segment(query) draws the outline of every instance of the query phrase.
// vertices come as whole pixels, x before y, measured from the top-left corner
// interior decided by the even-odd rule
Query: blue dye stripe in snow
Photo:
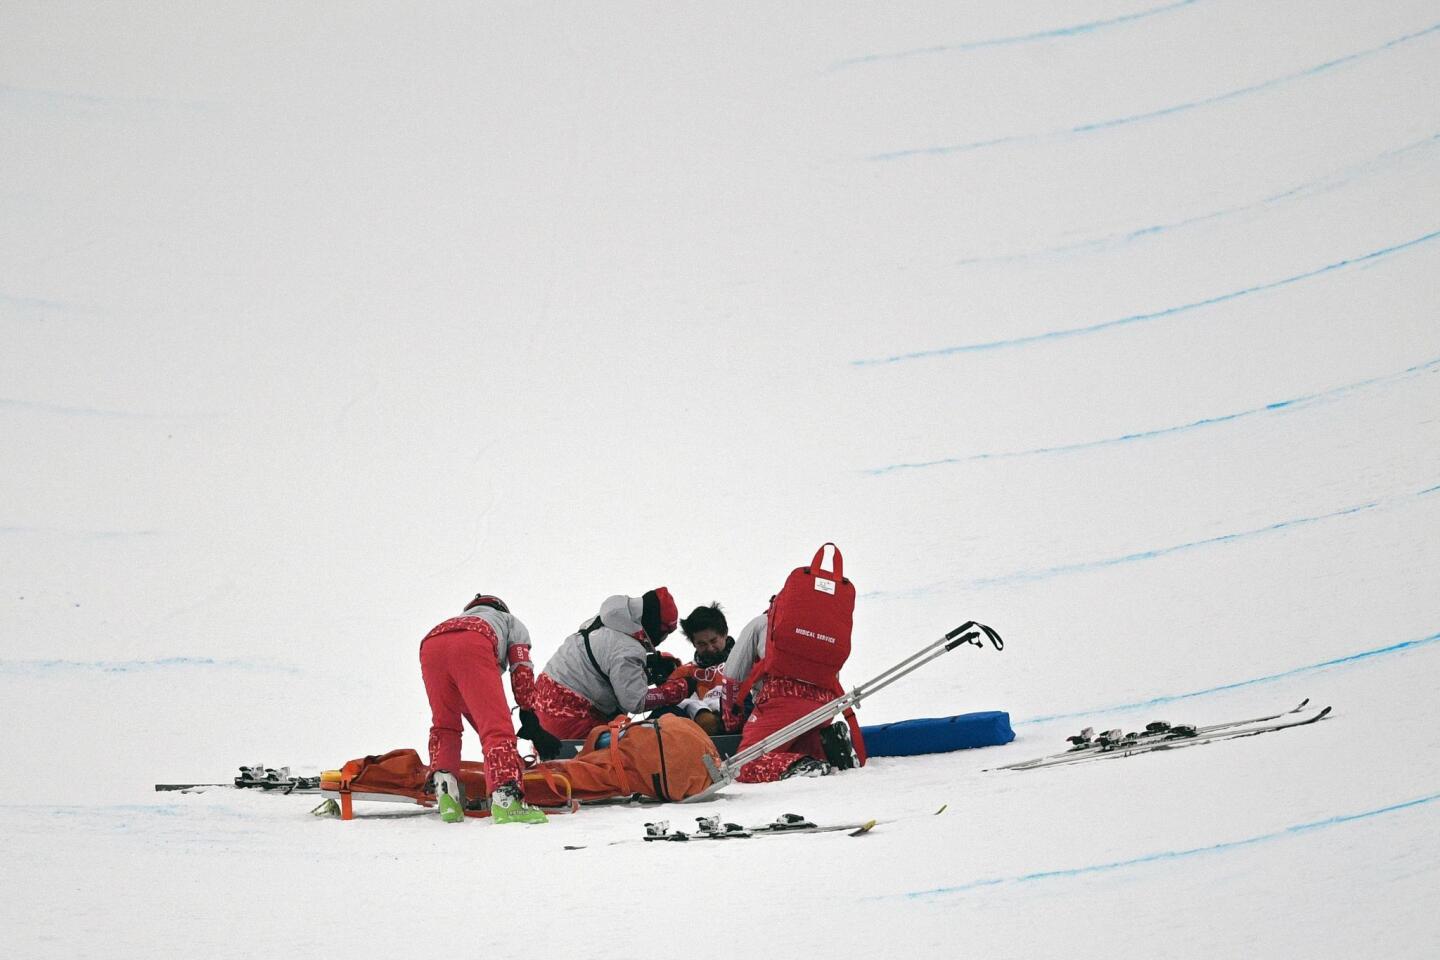
[[[1192,226],[1216,221],[1253,211],[1266,209],[1288,201],[1339,189],[1417,151],[1432,148],[1440,143],[1440,133],[1385,151],[1365,161],[1248,203],[1239,204],[1176,220],[1036,249],[969,257],[954,262],[955,266],[989,263],[1015,262],[1088,250],[1113,249],[1132,242]]]
[[[0,397],[0,408],[8,408],[28,412],[77,417],[89,417],[113,419],[180,420],[209,418],[213,415],[206,414],[187,414],[169,415],[111,409],[72,406],[4,397]]]
[[[48,660],[0,659],[0,673],[13,674],[53,674],[79,672],[118,673],[135,673],[178,668],[212,668],[224,670],[235,670],[298,673],[296,668],[277,663],[252,660],[178,656],[145,660],[76,660],[54,659]]]
[[[1440,793],[1434,793],[1380,807],[1292,825],[1276,831],[1205,846],[1161,851],[1137,857],[1077,867],[1037,871],[1012,876],[981,879],[955,885],[869,898],[879,900],[935,898],[999,885],[1068,878],[1113,871],[1154,863],[1227,852],[1268,842],[1281,840],[1333,827],[1392,814],[1430,804],[1440,800]]]
[[[1235,690],[1246,687],[1274,682],[1313,672],[1352,665],[1380,657],[1408,652],[1434,645],[1440,641],[1440,632],[1426,637],[1400,642],[1286,670],[1281,672],[1242,680],[1194,691],[1156,697],[1140,701],[1097,708],[1031,717],[1015,721],[1019,724],[1035,724],[1102,714],[1136,710]]]
[[[1170,12],[1193,4],[1198,0],[1179,0],[1168,4],[1116,17],[1028,33],[953,44],[917,48],[893,53],[865,55],[842,60],[833,65],[832,70],[866,64],[904,59],[919,56],[963,52],[992,47],[1013,45],[1078,36]]]
[[[1356,514],[1379,507],[1382,501],[1369,501],[1324,514],[1289,519],[1262,527],[1133,553],[1122,556],[1055,566],[1036,570],[1023,571],[991,578],[978,578],[972,582],[977,586],[988,586],[1049,578],[1055,576],[1159,558],[1175,553],[1248,538],[1327,520]]]
[[[1327,400],[1335,399],[1364,388],[1396,382],[1424,372],[1440,369],[1440,357],[1395,373],[1361,380],[1320,392],[1270,403],[1255,408],[1204,418],[1188,423],[1129,433],[1113,437],[1053,446],[1014,451],[984,453],[916,462],[900,463],[864,470],[867,475],[876,476],[904,470],[912,470],[974,461],[1020,457],[1067,452],[1157,437],[1225,423],[1253,415],[1293,410]]]
[[[1440,32],[1440,24],[1435,24],[1418,31],[1395,38],[1378,46],[1354,52],[1303,70],[1202,99],[1180,103],[1141,113],[1086,123],[1063,129],[1040,134],[1016,134],[963,143],[883,152],[867,157],[872,161],[889,161],[919,156],[940,156],[998,145],[1031,142],[1053,137],[1073,136],[1154,119],[1233,100],[1318,75],[1424,37]]]
[[[1260,292],[1268,291],[1317,277],[1346,268],[1376,261],[1429,242],[1440,236],[1440,229],[1416,238],[1358,256],[1338,261],[1295,275],[1228,292],[1192,302],[1145,313],[1132,315],[1084,327],[1051,331],[1016,338],[938,348],[883,357],[850,361],[852,366],[874,366],[1024,345],[1085,335],[1112,328],[1166,318],[1197,309],[1222,303]]]
[[[1351,516],[1377,508],[1398,506],[1426,496],[1440,489],[1439,484],[1410,494],[1356,504],[1320,515],[1293,518],[1261,527],[1113,557],[1015,572],[998,576],[967,580],[949,579],[909,588],[867,591],[860,596],[868,600],[895,600],[920,598],[937,592],[962,586],[985,587],[1034,581],[1067,574],[1095,570],[1123,564],[1155,559],[1184,551],[1246,539],[1332,519]]]

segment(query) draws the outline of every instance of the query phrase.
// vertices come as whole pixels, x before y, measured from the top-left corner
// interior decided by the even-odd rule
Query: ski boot
[[[819,777],[828,775],[835,771],[829,762],[808,757],[803,757],[790,765],[781,778],[783,780],[795,777]]]
[[[463,788],[453,773],[438,770],[433,772],[430,785],[437,799],[437,803],[442,821],[448,823],[459,823],[464,821],[464,805]]]
[[[541,824],[548,822],[548,817],[544,812],[526,803],[517,784],[513,781],[496,788],[491,797],[491,813],[494,823],[501,825],[512,823]]]
[[[848,770],[859,766],[858,757],[854,748],[848,724],[843,719],[821,729],[820,738],[827,760],[836,771]]]

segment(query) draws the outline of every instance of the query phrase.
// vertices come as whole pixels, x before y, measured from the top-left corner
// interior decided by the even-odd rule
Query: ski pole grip
[[[973,631],[951,640],[946,644],[945,649],[949,651],[974,640],[980,635]]]
[[[1004,643],[998,633],[988,626],[972,621],[968,621],[945,634],[945,650],[950,651],[965,643],[976,641],[982,632],[990,639],[996,650],[1003,650]]]

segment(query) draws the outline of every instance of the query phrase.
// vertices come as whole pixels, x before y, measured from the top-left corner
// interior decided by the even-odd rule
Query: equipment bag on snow
[[[574,802],[641,795],[663,801],[679,801],[705,790],[713,782],[705,758],[718,765],[721,758],[709,736],[691,719],[673,715],[663,715],[654,720],[633,722],[624,717],[592,729],[580,753],[574,759],[550,761],[538,764],[524,773],[522,789],[528,803],[552,808]]]
[[[922,718],[861,727],[869,756],[912,756],[1005,744],[1015,740],[1008,713],[1001,711],[985,711],[938,718]]]

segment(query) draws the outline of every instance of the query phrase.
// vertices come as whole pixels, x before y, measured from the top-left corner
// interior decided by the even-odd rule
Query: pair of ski
[[[230,783],[204,783],[154,784],[157,792],[180,792],[184,793],[199,792],[212,788],[225,788],[254,789],[285,794],[300,793],[320,793],[320,778],[292,775],[288,766],[279,768],[268,768],[261,765],[239,767],[239,774]]]
[[[946,811],[948,804],[943,804],[931,814],[919,814],[884,820],[873,819],[862,822],[839,824],[818,824],[796,814],[784,814],[768,824],[753,828],[723,821],[720,817],[697,817],[698,830],[689,833],[671,830],[668,820],[646,823],[644,837],[610,841],[606,846],[640,842],[685,842],[709,840],[725,840],[794,834],[843,833],[851,837],[865,836],[881,823],[894,823],[931,816],[938,816]],[[587,845],[565,845],[564,850],[587,850]]]
[[[834,825],[818,825],[797,814],[784,814],[765,826],[750,828],[733,823],[723,822],[720,817],[697,817],[698,830],[690,833],[670,829],[669,821],[646,823],[644,841],[683,842],[706,840],[746,839],[756,836],[803,833],[845,832],[852,837],[866,834],[879,822],[873,819],[863,823]]]
[[[1285,719],[1302,713],[1309,703],[1308,697],[1290,710],[1264,716],[1200,726],[1186,725],[1171,725],[1162,721],[1152,722],[1142,731],[1123,734],[1117,729],[1095,736],[1089,728],[1067,739],[1074,745],[1066,751],[991,769],[1008,770],[1029,770],[1110,757],[1126,757],[1148,752],[1165,751],[1221,740],[1236,739],[1313,724],[1328,716],[1332,708],[1328,706],[1298,719]]]

